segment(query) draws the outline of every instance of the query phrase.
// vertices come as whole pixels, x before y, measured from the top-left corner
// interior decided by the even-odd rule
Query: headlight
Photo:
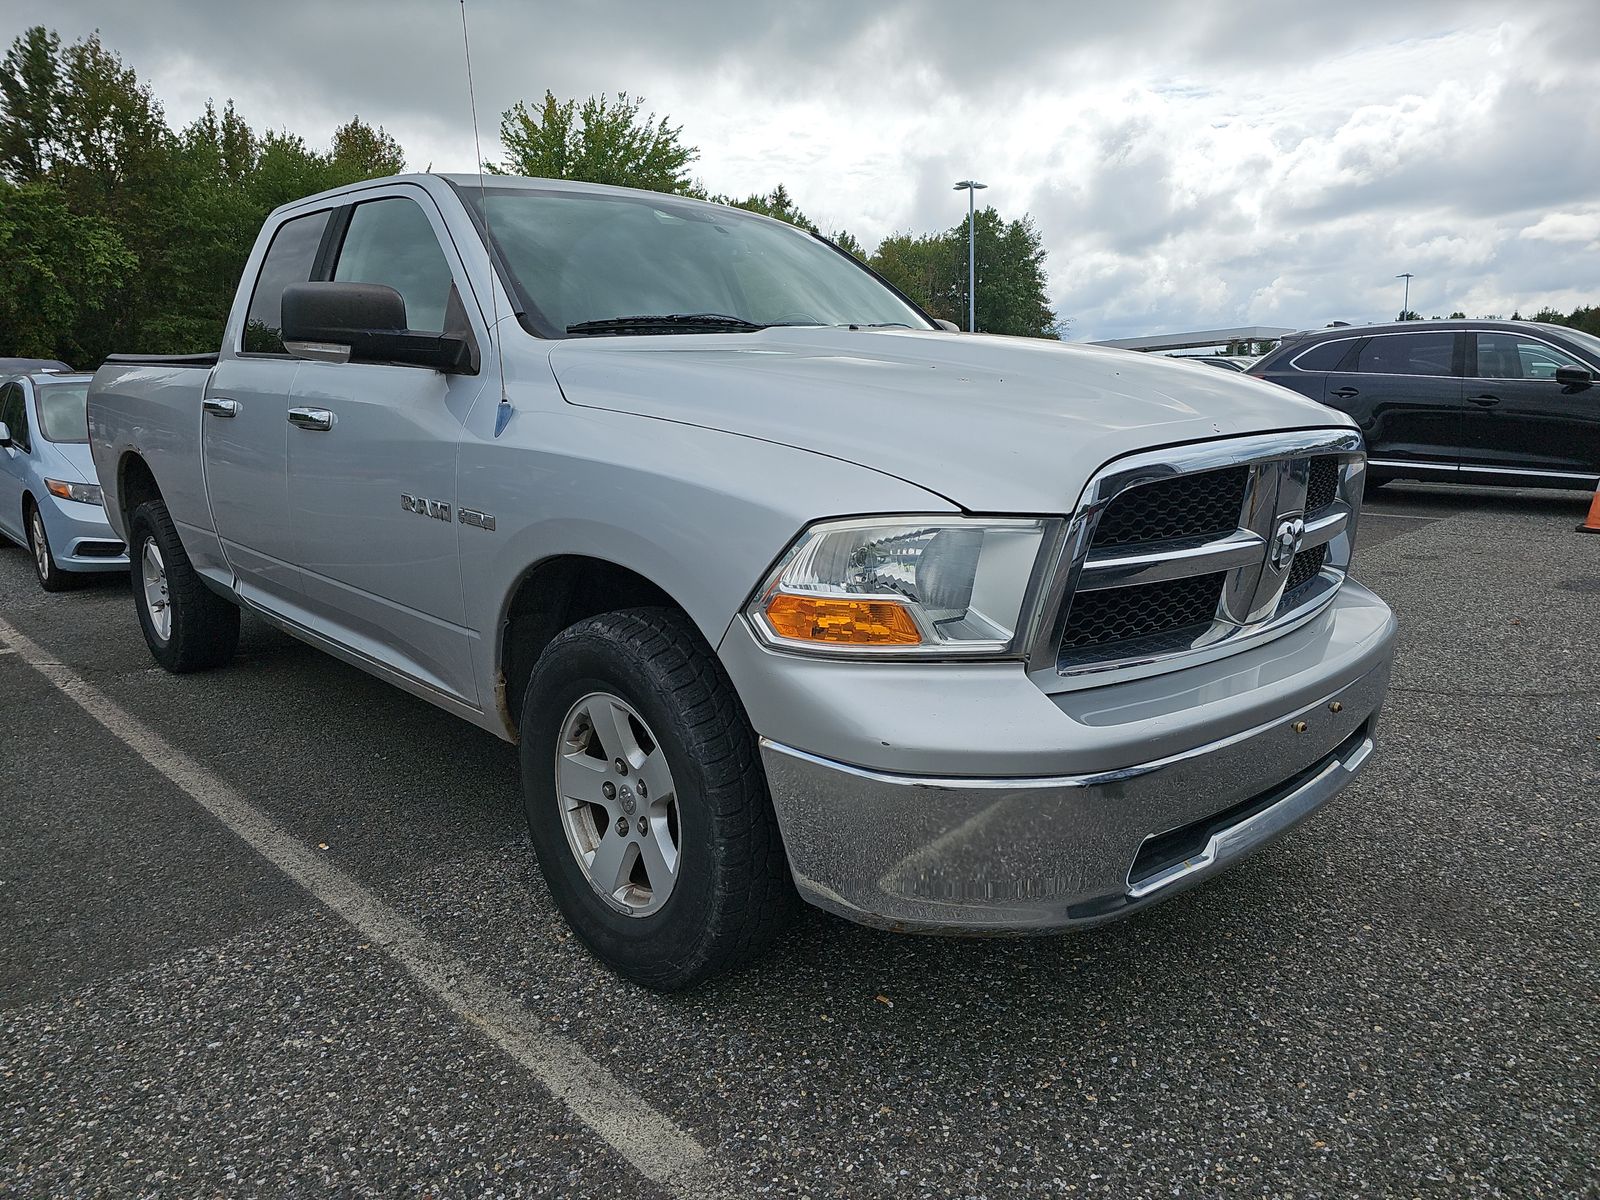
[[[989,519],[892,517],[822,522],[807,529],[756,594],[746,613],[764,639],[777,646],[818,651],[924,655],[1005,654],[1017,639],[1047,531],[1056,523],[1038,519]]]
[[[103,506],[102,489],[98,484],[87,484],[45,479],[46,487],[51,494],[63,499],[99,506]]]

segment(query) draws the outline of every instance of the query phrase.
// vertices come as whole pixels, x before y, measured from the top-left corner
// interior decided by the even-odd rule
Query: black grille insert
[[[1080,592],[1074,596],[1061,646],[1063,652],[1167,634],[1197,626],[1210,626],[1220,600],[1224,572],[1129,587]]]
[[[1095,549],[1185,539],[1211,540],[1232,533],[1238,526],[1250,469],[1246,465],[1173,477],[1133,487],[1115,496],[1099,519],[1090,547]]]
[[[1310,474],[1305,509],[1308,514],[1315,513],[1331,505],[1336,499],[1340,468],[1339,460],[1335,457],[1327,456],[1310,459]]]
[[[1328,546],[1320,545],[1300,552],[1295,556],[1288,575],[1280,604],[1280,609],[1292,608],[1298,603],[1304,588],[1319,574],[1326,560]]]

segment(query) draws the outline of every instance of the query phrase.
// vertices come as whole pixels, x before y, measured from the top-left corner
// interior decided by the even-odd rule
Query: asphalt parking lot
[[[514,751],[484,733],[250,620],[231,669],[175,679],[151,663],[121,579],[47,597],[21,549],[0,549],[0,1195],[276,1196],[331,1191],[393,1195],[998,1197],[1004,1195],[1595,1195],[1600,1014],[1600,679],[1600,540],[1574,534],[1584,495],[1391,485],[1363,516],[1356,572],[1397,608],[1403,638],[1375,764],[1332,808],[1227,876],[1125,922],[1066,938],[969,942],[895,937],[810,912],[777,952],[746,973],[674,998],[639,991],[598,967],[568,935],[538,877],[518,814]]]

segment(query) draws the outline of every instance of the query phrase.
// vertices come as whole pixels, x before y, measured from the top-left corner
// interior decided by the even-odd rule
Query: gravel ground
[[[1600,828],[1600,541],[1573,534],[1583,496],[1391,485],[1363,517],[1357,573],[1397,608],[1403,641],[1373,767],[1323,815],[1215,882],[1124,922],[1074,936],[1017,943],[896,938],[810,912],[778,951],[749,971],[678,998],[643,994],[597,967],[569,937],[539,879],[516,813],[514,753],[493,738],[251,621],[232,669],[178,679],[152,668],[121,581],[46,597],[20,549],[0,550],[0,615],[419,928],[479,977],[519,1000],[530,1025],[556,1033],[699,1143],[734,1194],[872,1197],[1060,1195],[1593,1195],[1600,1024],[1596,844]],[[655,1196],[658,1190],[495,1043],[234,835],[29,666],[0,646],[0,946],[0,1195],[253,1195],[324,1194]]]

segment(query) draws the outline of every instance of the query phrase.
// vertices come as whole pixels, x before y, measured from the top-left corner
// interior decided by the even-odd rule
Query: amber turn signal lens
[[[775,632],[782,638],[815,643],[851,645],[917,645],[923,639],[905,606],[893,601],[808,597],[779,593],[771,597],[765,610],[767,619]]]

